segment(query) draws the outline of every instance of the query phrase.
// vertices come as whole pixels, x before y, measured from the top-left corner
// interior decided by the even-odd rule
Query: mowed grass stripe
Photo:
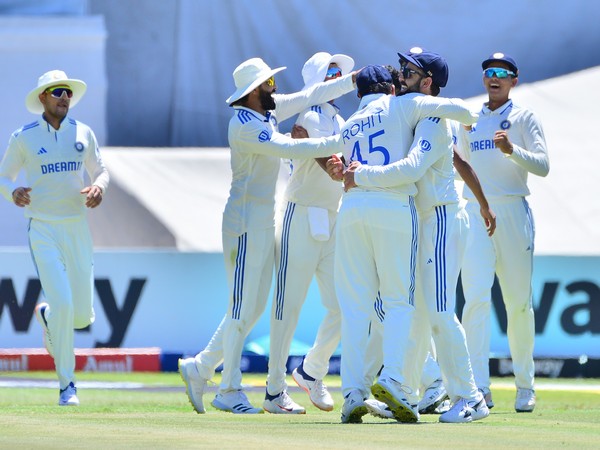
[[[307,414],[298,416],[262,414],[253,416],[228,414],[216,410],[209,405],[214,395],[213,389],[204,396],[207,414],[201,415],[194,413],[183,390],[159,391],[96,389],[79,389],[80,407],[57,407],[58,390],[43,388],[0,388],[0,448],[88,449],[155,448],[304,448],[432,448],[438,449],[461,448],[600,448],[600,393],[542,389],[544,379],[538,382],[538,406],[533,414],[518,414],[513,411],[514,391],[504,379],[494,379],[493,384],[503,385],[493,391],[496,406],[487,419],[470,424],[440,424],[437,416],[423,415],[419,424],[407,425],[366,416],[362,425],[340,424],[341,391],[335,388],[332,393],[337,406],[329,414],[315,408],[304,393],[294,389],[292,398],[307,408]],[[78,380],[117,381],[160,386],[182,386],[177,374],[94,374],[78,374]],[[258,387],[247,394],[254,405],[263,405],[265,374],[244,374],[244,382]],[[326,382],[333,387],[339,388],[339,377],[328,377]],[[583,385],[597,386],[599,380],[581,380]],[[18,375],[3,373],[0,378]],[[30,374],[17,374],[26,379]],[[46,378],[52,378],[53,374],[46,373]],[[293,387],[291,377],[287,382]]]

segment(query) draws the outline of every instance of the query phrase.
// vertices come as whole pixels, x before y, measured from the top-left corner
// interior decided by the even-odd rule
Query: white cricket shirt
[[[338,210],[340,201],[343,191],[343,187],[341,183],[332,180],[319,164],[313,159],[295,159],[290,162],[291,168],[291,175],[284,194],[284,200],[305,206],[312,206],[324,208],[334,212]],[[301,113],[296,121],[297,124],[305,128],[311,138],[326,137],[339,134],[344,121],[338,114],[339,110],[336,106],[329,103],[315,105]]]
[[[228,136],[231,153],[232,182],[229,196],[223,216],[223,232],[235,235],[241,235],[249,229],[274,227],[275,190],[280,164],[280,158],[307,158],[324,157],[341,151],[339,136],[316,139],[292,139],[278,132],[278,120],[284,120],[315,104],[325,103],[355,89],[350,74],[333,81],[319,83],[308,89],[287,95],[274,94],[276,109],[265,116],[245,107],[234,107],[234,114],[229,124]]]
[[[528,172],[541,176],[546,176],[549,171],[549,161],[544,134],[540,123],[532,112],[524,108],[519,107],[510,100],[492,112],[485,104],[480,113],[479,119],[470,131],[462,130],[459,136],[459,152],[471,165],[477,174],[486,197],[490,200],[506,196],[526,196],[530,194],[527,184]],[[497,130],[507,130],[509,139],[513,145],[513,154],[508,156],[495,147],[493,140],[494,135]],[[474,195],[466,185],[462,195],[469,200],[475,200]]]
[[[27,187],[31,187],[31,203],[24,208],[26,217],[47,221],[61,220],[80,217],[85,214],[85,195],[79,192],[85,187],[84,168],[93,183],[105,191],[109,182],[109,175],[102,161],[94,133],[87,125],[68,117],[62,121],[60,128],[56,130],[41,117],[37,121],[24,126],[13,133],[10,138],[8,147],[0,164],[0,193],[8,200],[12,202],[12,193],[18,186],[14,183],[20,170],[25,169]]]
[[[414,93],[396,97],[380,94],[370,95],[363,97],[358,111],[348,119],[341,132],[344,143],[344,155],[347,162],[358,160],[364,165],[386,166],[402,159],[408,155],[413,139],[413,131],[421,119],[428,116],[445,117],[455,119],[466,124],[473,123],[477,117],[463,100],[442,98]],[[353,189],[372,191],[381,190],[415,195],[417,191],[415,183],[423,174],[426,169],[420,160],[422,156],[429,156],[429,151],[414,152],[413,161],[397,165],[389,169],[382,167],[367,169],[359,168],[354,175],[358,187]],[[448,148],[450,140],[448,127],[444,125],[443,129],[446,134],[439,139],[447,139],[444,148]],[[422,141],[420,145],[431,147],[431,143]],[[405,180],[400,184],[398,176]]]

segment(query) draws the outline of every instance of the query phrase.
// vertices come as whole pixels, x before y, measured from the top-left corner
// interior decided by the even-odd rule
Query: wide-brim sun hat
[[[336,63],[341,70],[343,75],[346,75],[351,72],[356,62],[349,56],[342,54],[336,54],[332,55],[326,52],[317,52],[304,64],[302,71],[303,80],[305,84],[302,90],[305,90],[320,82],[324,81],[327,72],[331,63]]]
[[[51,70],[40,76],[38,80],[37,87],[30,91],[26,97],[25,103],[28,110],[35,114],[40,114],[44,112],[44,108],[39,99],[39,95],[47,89],[54,86],[67,86],[72,90],[73,94],[70,100],[70,108],[75,106],[83,96],[85,94],[87,87],[86,83],[81,80],[69,78],[64,71],[58,70]]]
[[[231,104],[247,95],[254,89],[277,73],[287,68],[285,67],[281,67],[272,69],[260,58],[252,58],[243,62],[234,70],[233,75],[236,90],[226,101],[231,107]]]

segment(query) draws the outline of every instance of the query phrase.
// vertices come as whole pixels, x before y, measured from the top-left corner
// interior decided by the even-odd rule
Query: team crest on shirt
[[[78,141],[74,145],[74,147],[77,152],[82,152],[84,149],[85,148],[83,143]]]
[[[502,130],[506,130],[510,128],[511,126],[511,122],[508,120],[503,120],[500,125],[500,126]]]
[[[268,132],[266,130],[262,130],[258,136],[259,143],[260,142],[270,141],[270,136]]]
[[[431,150],[431,143],[428,141],[424,139],[420,139],[418,144],[422,152],[427,152]]]

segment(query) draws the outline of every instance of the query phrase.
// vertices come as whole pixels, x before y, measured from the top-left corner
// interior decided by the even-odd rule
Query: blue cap
[[[397,53],[400,58],[400,62],[407,61],[413,64],[424,71],[429,76],[433,78],[433,83],[439,87],[445,87],[448,80],[449,71],[448,66],[444,58],[440,55],[436,53],[427,51],[419,47],[412,47],[408,53]]]
[[[518,77],[518,68],[514,59],[510,56],[500,52],[495,52],[497,53],[491,54],[489,58],[482,62],[482,67],[484,70],[491,66],[492,62],[502,62],[506,63],[509,67],[511,71],[513,71]]]
[[[356,83],[358,92],[361,96],[369,92],[372,85],[379,83],[388,83],[393,84],[392,76],[388,70],[384,66],[378,65],[368,65],[359,71],[356,77]]]

